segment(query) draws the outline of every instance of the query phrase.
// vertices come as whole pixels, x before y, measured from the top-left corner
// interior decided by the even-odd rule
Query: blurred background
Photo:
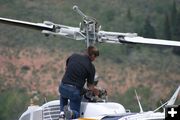
[[[71,54],[75,52],[81,52],[85,49],[85,45],[83,41],[76,41],[57,36],[52,36],[46,37],[38,31],[8,25],[0,24],[0,120],[17,120],[30,104],[31,99],[38,105],[43,105],[45,97],[47,101],[59,99],[58,86],[64,72],[66,58]],[[180,0],[0,0],[0,17],[8,18],[38,23],[42,23],[44,21],[50,21],[55,23],[77,27],[82,20],[80,16],[71,9],[76,4],[84,13],[97,19],[103,30],[118,32],[135,32],[144,37],[174,40],[180,41]],[[107,89],[109,100],[120,103],[133,112],[139,112],[139,109],[134,90],[136,89],[139,95],[144,110],[153,110],[169,99],[176,89],[180,84],[180,48],[148,45],[140,45],[136,44],[130,45],[100,44],[96,44],[100,51],[100,57],[94,62],[98,76],[100,87]],[[180,103],[180,96],[175,104]]]

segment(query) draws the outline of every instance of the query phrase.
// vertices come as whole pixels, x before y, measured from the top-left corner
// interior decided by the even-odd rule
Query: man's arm
[[[94,86],[96,85],[87,83],[87,86],[89,90],[91,90],[97,97],[99,94],[99,90]]]

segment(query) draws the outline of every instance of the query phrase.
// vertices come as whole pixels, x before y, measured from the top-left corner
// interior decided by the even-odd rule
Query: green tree
[[[175,0],[173,2],[173,4],[171,10],[171,19],[172,31],[173,36],[174,35],[176,27],[177,13],[177,9]]]
[[[169,19],[167,14],[165,14],[164,28],[164,33],[165,39],[169,39],[169,41],[172,37],[171,36],[171,31],[170,26]]]
[[[180,41],[180,12],[178,12],[177,15],[175,24],[174,28],[175,32],[174,30],[175,39],[179,41]]]
[[[180,24],[180,11],[177,15],[176,23],[176,27],[174,27],[175,32],[174,30],[174,36],[176,40],[180,41],[180,26],[179,28]],[[180,55],[180,48],[178,47],[174,47],[173,49],[173,53],[177,54],[175,55]]]
[[[25,92],[25,90],[23,89],[18,89],[18,91],[16,87],[16,89],[12,89],[12,87],[10,90],[1,92],[0,97],[0,105],[1,103],[0,112],[0,120],[17,120],[20,116],[20,115],[24,110],[23,108],[25,107],[28,100],[29,100],[27,96],[28,96]]]
[[[149,17],[148,17],[145,19],[145,23],[143,27],[143,32],[142,33],[143,37],[152,38],[156,38],[156,33],[154,28],[151,24]]]
[[[127,13],[127,17],[129,21],[132,21],[133,18],[132,17],[131,9],[129,8],[128,7]]]

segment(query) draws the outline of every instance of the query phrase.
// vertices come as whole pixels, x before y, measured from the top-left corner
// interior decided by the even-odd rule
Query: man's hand
[[[87,84],[87,86],[89,89],[90,90],[94,93],[95,96],[98,96],[99,94],[99,90],[92,84]]]
[[[94,87],[95,88],[91,91],[93,92],[95,96],[99,96],[99,89],[98,89]]]

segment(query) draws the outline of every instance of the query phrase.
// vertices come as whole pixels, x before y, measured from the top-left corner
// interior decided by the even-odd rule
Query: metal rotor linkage
[[[76,6],[73,6],[73,10],[79,14],[83,19],[82,27],[80,32],[82,32],[86,37],[86,41],[85,39],[86,44],[86,48],[87,47],[91,45],[94,45],[96,41],[98,38],[97,39],[98,25],[96,19],[88,16],[83,13],[78,7],[79,6],[74,5]]]

